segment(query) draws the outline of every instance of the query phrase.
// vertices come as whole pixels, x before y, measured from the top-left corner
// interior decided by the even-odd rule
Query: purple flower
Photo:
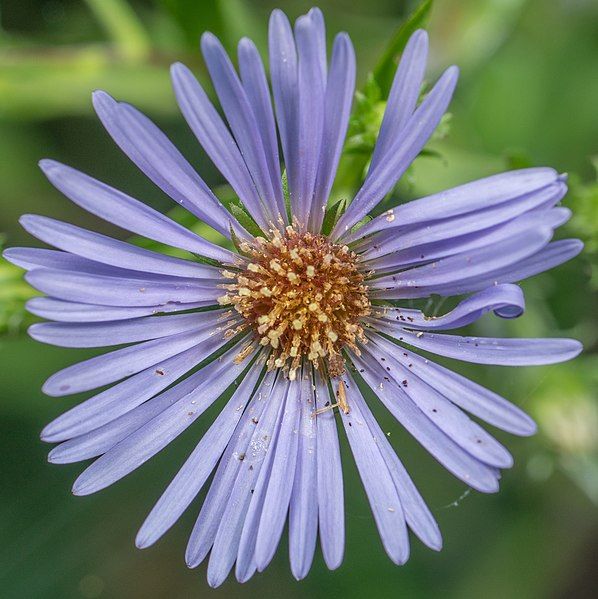
[[[355,57],[347,34],[337,34],[328,64],[322,13],[315,8],[291,26],[282,11],[272,12],[269,40],[273,106],[263,64],[253,43],[245,38],[238,45],[238,74],[219,42],[211,33],[203,36],[201,46],[225,119],[221,117],[192,73],[180,63],[171,68],[176,97],[190,128],[241,201],[247,216],[238,219],[226,209],[164,134],[140,112],[100,91],[94,94],[94,108],[113,139],[143,172],[178,203],[230,241],[230,250],[212,243],[124,193],[71,168],[46,159],[40,165],[52,184],[79,206],[119,227],[187,253],[186,259],[163,254],[45,217],[23,216],[26,231],[58,249],[11,248],[4,256],[27,270],[27,281],[46,296],[30,300],[28,310],[53,322],[32,325],[30,335],[37,340],[63,347],[124,346],[57,372],[43,385],[47,395],[58,396],[105,388],[47,425],[41,438],[59,444],[49,453],[50,462],[67,463],[96,458],[75,481],[73,493],[85,496],[118,481],[168,445],[224,393],[228,399],[217,418],[157,502],[136,537],[141,549],[155,543],[190,505],[215,469],[214,478],[190,537],[185,559],[194,568],[209,555],[208,581],[219,586],[235,564],[236,579],[245,581],[272,560],[288,517],[291,570],[298,580],[308,575],[319,531],[324,559],[331,570],[341,565],[344,547],[343,485],[336,419],[341,421],[362,479],[385,550],[394,562],[402,565],[409,556],[408,528],[433,550],[442,548],[438,525],[363,399],[361,390],[369,386],[401,424],[447,469],[476,491],[496,492],[501,469],[512,466],[511,454],[465,412],[516,435],[533,435],[536,426],[524,412],[494,393],[417,354],[418,349],[468,362],[514,366],[556,363],[576,357],[582,346],[571,339],[501,339],[458,336],[445,331],[465,326],[490,311],[503,318],[517,318],[524,310],[523,294],[515,283],[573,258],[582,248],[578,240],[551,241],[555,229],[569,218],[569,210],[556,206],[566,193],[565,179],[550,168],[532,168],[492,176],[398,206],[362,224],[370,211],[388,194],[433,133],[448,105],[457,80],[457,68],[448,68],[419,104],[427,53],[427,33],[418,30],[410,39],[397,71],[365,183],[326,236],[321,231],[348,124],[355,83]],[[431,319],[405,301],[434,295],[466,297],[449,313]],[[264,233],[256,238],[247,231],[257,226]],[[288,194],[284,187],[281,157],[285,163]]]

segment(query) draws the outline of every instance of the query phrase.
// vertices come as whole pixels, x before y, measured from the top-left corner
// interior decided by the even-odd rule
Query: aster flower
[[[221,396],[227,398],[218,416],[157,502],[136,536],[138,548],[154,544],[177,520],[216,471],[189,540],[185,560],[193,568],[209,556],[208,581],[220,585],[234,566],[238,581],[245,581],[272,560],[288,518],[290,565],[296,579],[308,575],[319,533],[325,563],[333,570],[342,563],[344,544],[343,486],[337,422],[344,428],[386,552],[397,565],[409,559],[409,529],[431,549],[441,549],[438,526],[361,394],[368,386],[399,422],[448,470],[478,492],[496,492],[501,470],[513,465],[510,453],[466,413],[516,435],[532,435],[536,426],[524,412],[498,395],[418,354],[418,350],[476,363],[515,366],[560,362],[577,356],[581,344],[571,339],[496,339],[446,334],[492,311],[501,318],[517,318],[524,310],[523,292],[514,283],[562,263],[581,251],[578,240],[551,241],[555,229],[567,220],[570,211],[557,205],[566,193],[565,179],[550,168],[533,168],[496,175],[398,206],[368,221],[363,220],[390,191],[427,142],[447,108],[457,80],[457,68],[449,67],[419,103],[427,55],[427,33],[418,30],[408,42],[396,73],[365,182],[342,214],[327,206],[348,125],[355,83],[355,56],[348,35],[337,34],[328,64],[323,15],[315,8],[291,25],[282,11],[272,12],[269,34],[271,93],[261,58],[251,40],[239,41],[238,74],[217,38],[205,33],[200,45],[224,115],[223,119],[189,69],[178,63],[171,68],[174,88],[181,111],[202,147],[232,187],[248,216],[238,219],[226,209],[167,137],[142,113],[100,91],[93,95],[95,110],[114,141],[151,180],[188,211],[232,242],[227,248],[216,245],[124,193],[67,166],[45,159],[40,165],[52,184],[80,207],[120,228],[188,253],[186,258],[163,254],[46,217],[23,216],[24,229],[55,249],[11,248],[4,256],[27,270],[28,283],[46,295],[29,301],[29,311],[52,321],[31,326],[30,335],[39,341],[65,347],[123,346],[55,373],[43,386],[48,395],[61,396],[104,388],[45,427],[41,438],[58,444],[48,455],[52,463],[68,463],[96,458],[77,479],[72,492],[83,496],[109,486],[143,464],[198,419]],[[463,296],[453,311],[431,318],[409,304],[409,300],[433,296]]]

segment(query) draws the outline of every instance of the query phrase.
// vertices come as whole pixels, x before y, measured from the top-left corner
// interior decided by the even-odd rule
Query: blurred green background
[[[35,344],[23,332],[30,320],[21,307],[30,292],[22,282],[19,269],[0,263],[0,539],[0,596],[4,598],[271,597],[375,597],[524,598],[595,597],[598,586],[598,413],[597,315],[598,187],[595,168],[598,151],[598,4],[590,0],[444,0],[435,4],[427,24],[431,35],[430,78],[452,62],[461,65],[461,77],[450,120],[394,193],[401,201],[508,168],[546,163],[570,174],[571,191],[563,203],[576,213],[559,236],[580,236],[587,250],[574,262],[524,283],[529,311],[518,321],[500,322],[488,316],[475,326],[476,334],[578,337],[587,350],[576,362],[540,368],[512,369],[450,364],[530,411],[539,423],[539,434],[528,440],[497,434],[515,453],[516,467],[504,473],[501,492],[490,497],[471,492],[449,475],[380,409],[375,411],[440,523],[446,548],[438,555],[413,541],[412,559],[403,567],[394,567],[383,553],[352,459],[342,438],[346,483],[347,545],[342,568],[328,573],[318,552],[309,578],[297,584],[290,574],[285,540],[270,568],[242,587],[231,579],[215,592],[206,586],[204,566],[189,572],[183,563],[184,548],[199,502],[160,543],[142,552],[133,548],[134,535],[146,514],[211,419],[218,406],[142,469],[97,496],[74,498],[68,489],[82,466],[49,466],[38,434],[44,424],[82,398],[44,398],[39,387],[50,373],[89,354]],[[164,210],[173,206],[114,146],[91,111],[90,92],[98,87],[135,104],[155,118],[211,184],[222,184],[180,117],[168,81],[168,64],[179,59],[206,78],[197,49],[198,35],[207,28],[220,35],[231,50],[242,35],[249,35],[265,50],[267,15],[277,5],[294,18],[311,6],[301,0],[2,0],[0,7],[0,228],[4,246],[34,243],[17,225],[19,214],[33,211],[119,235],[73,206],[45,181],[35,163],[48,156],[82,169]],[[396,0],[321,0],[329,32],[348,30],[356,46],[361,89],[396,29],[416,3]],[[381,105],[375,93],[361,97],[359,116],[353,124],[348,164],[359,163]]]

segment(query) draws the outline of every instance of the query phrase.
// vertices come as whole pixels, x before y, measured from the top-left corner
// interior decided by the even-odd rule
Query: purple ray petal
[[[491,466],[498,468],[510,468],[513,464],[512,456],[505,448],[482,428],[431,386],[421,379],[399,361],[392,358],[397,349],[387,342],[383,347],[377,343],[380,335],[371,335],[369,349],[372,354],[379,358],[380,364],[386,371],[386,376],[392,379],[397,386],[402,386],[405,393],[436,426],[456,443],[475,458]],[[390,346],[393,350],[392,354],[385,350]]]
[[[293,215],[296,216],[301,226],[307,226],[312,208],[322,140],[322,132],[324,124],[324,96],[325,90],[318,38],[318,30],[316,22],[307,15],[298,18],[295,25],[295,35],[298,57],[298,111],[299,127],[298,150],[298,166],[296,176],[290,186],[291,204]]]
[[[233,226],[238,236],[248,235],[232,215],[228,212],[193,168],[163,132],[143,114],[132,106],[115,101],[110,95],[102,91],[96,91],[93,95],[93,102],[96,112],[110,135],[123,151],[142,171],[151,180],[178,203],[190,212],[230,239],[230,228]]]
[[[213,267],[165,255],[148,250],[66,223],[51,218],[34,215],[23,215],[18,222],[31,234],[41,240],[60,249],[93,261],[119,268],[173,276],[205,278],[221,278],[218,269]]]
[[[582,346],[577,340],[571,339],[546,338],[538,339],[470,337],[422,332],[416,333],[405,329],[399,339],[405,343],[436,354],[475,363],[514,366],[551,364],[566,361],[574,358],[583,350]]]
[[[343,483],[341,458],[336,424],[333,410],[321,412],[316,417],[316,425],[318,457],[317,462],[317,486],[318,514],[320,542],[325,563],[329,569],[334,570],[341,565],[344,553],[345,535]],[[332,403],[326,383],[320,375],[316,372],[316,409],[321,410]]]
[[[39,165],[52,184],[72,201],[89,212],[115,225],[153,240],[227,263],[233,262],[234,254],[198,236],[150,207],[115,189],[74,169],[51,160],[42,160]]]
[[[418,442],[449,471],[470,486],[481,492],[489,493],[498,491],[498,471],[477,460],[448,437],[411,401],[401,388],[394,384],[370,353],[368,348],[363,353],[361,357],[354,357],[353,360],[363,378],[374,391],[386,407]]]
[[[475,285],[477,278],[516,264],[534,254],[547,245],[553,234],[552,228],[545,226],[537,228],[526,228],[502,241],[470,251],[461,253],[393,275],[387,275],[369,283],[374,290],[372,296],[382,298],[409,298],[426,297],[434,293],[441,295],[457,295],[452,290],[456,285],[466,293],[470,284]]]
[[[63,251],[40,248],[10,248],[4,251],[3,256],[12,263],[26,270],[31,270],[39,268],[46,268],[98,275],[131,277],[136,278],[140,276],[139,272],[110,266]]]
[[[280,211],[282,204],[282,189],[280,179],[274,188],[258,124],[247,95],[226,52],[217,38],[212,33],[203,33],[201,40],[201,49],[217,95],[241,153],[257,189],[259,195],[265,204],[265,216],[269,222],[278,223],[278,218],[284,214]]]
[[[104,306],[69,302],[47,297],[38,297],[30,300],[26,303],[27,310],[35,315],[52,320],[62,322],[98,322],[123,320],[151,315],[196,309],[211,305],[213,301],[205,301],[182,304],[177,302],[158,306],[126,307],[114,306]]]
[[[361,395],[354,395],[351,401],[357,403],[363,417],[372,434],[378,440],[378,446],[395,485],[404,511],[407,524],[420,539],[424,543],[429,547],[435,550],[440,550],[442,546],[442,538],[438,525],[398,457],[377,422]]]
[[[189,69],[180,63],[176,63],[171,68],[171,75],[174,89],[178,104],[187,122],[204,149],[218,169],[228,181],[256,222],[263,230],[267,230],[267,220],[264,216],[263,206],[253,181],[237,145],[225,124],[214,107],[209,100],[205,92]]]
[[[314,379],[311,367],[305,367],[301,380],[301,412],[299,428],[299,444],[297,456],[297,460],[289,511],[289,555],[292,573],[298,581],[306,577],[310,569],[315,552],[318,524],[318,503],[315,494],[317,490],[317,443],[314,388]],[[330,456],[323,454],[321,458],[328,460]]]
[[[255,553],[257,536],[261,522],[262,511],[264,507],[264,502],[268,488],[272,466],[276,456],[278,438],[289,395],[289,385],[282,381],[278,384],[281,389],[278,393],[279,398],[278,409],[276,414],[275,425],[272,431],[269,447],[261,465],[260,471],[254,486],[254,491],[251,495],[248,511],[244,521],[240,539],[235,570],[236,579],[240,582],[245,582],[256,572],[257,566]]]
[[[98,323],[36,323],[30,326],[28,330],[29,335],[38,341],[62,347],[100,347],[145,341],[169,336],[197,329],[207,322],[212,326],[215,322],[216,313],[224,314],[224,310],[168,316],[154,316],[122,321]]]
[[[269,57],[270,71],[277,123],[279,131],[289,185],[292,190],[296,186],[298,163],[298,153],[299,125],[297,52],[292,30],[287,17],[282,11],[276,9],[271,14],[269,25]]]
[[[242,530],[246,524],[249,507],[255,496],[260,494],[259,481],[264,471],[268,471],[274,454],[274,449],[285,401],[286,383],[279,378],[276,382],[267,404],[258,423],[254,425],[245,456],[241,459],[233,454],[232,459],[239,463],[234,483],[228,490],[221,521],[218,523],[208,567],[208,583],[215,588],[224,581],[232,567],[242,542]],[[254,566],[246,573],[249,577],[256,571]]]
[[[404,50],[392,84],[379,133],[373,153],[369,169],[370,173],[375,170],[381,162],[388,158],[387,153],[394,142],[399,136],[414,112],[422,87],[428,52],[428,36],[424,30],[417,30],[411,36]]]
[[[388,254],[380,258],[364,263],[363,267],[373,269],[380,274],[404,269],[409,266],[414,267],[427,264],[433,261],[459,254],[463,254],[501,243],[508,243],[509,238],[527,231],[532,231],[545,227],[553,231],[566,222],[571,216],[571,212],[565,208],[554,208],[547,210],[535,210],[524,214],[512,220],[485,230],[448,239],[434,243],[417,246]]]
[[[255,553],[255,562],[259,571],[263,571],[270,562],[273,557],[281,537],[289,508],[289,504],[292,491],[297,459],[301,410],[301,384],[298,380],[290,383],[276,444],[266,493],[264,499],[256,538]]]
[[[49,461],[53,463],[71,463],[99,456],[106,452],[135,431],[187,394],[193,391],[204,382],[207,373],[211,372],[203,368],[179,383],[133,409],[127,411],[121,416],[98,428],[62,443],[53,449],[48,456]],[[212,338],[195,348],[197,363],[201,362],[223,347],[226,340]],[[235,349],[239,350],[240,345],[236,344]]]
[[[52,396],[59,396],[72,394],[96,388],[119,380],[136,373],[186,350],[209,338],[218,329],[215,318],[212,322],[207,321],[198,326],[196,330],[171,336],[164,339],[148,341],[109,352],[89,359],[66,368],[49,377],[43,388],[45,393]]]
[[[258,359],[242,380],[238,388],[159,499],[142,525],[136,537],[136,547],[145,548],[154,543],[175,523],[197,495],[216,466],[243,415],[246,423],[248,419],[243,407],[253,398],[258,380],[263,368],[263,360]]]
[[[333,48],[329,78],[326,88],[325,101],[324,128],[322,134],[322,143],[314,194],[313,210],[311,211],[310,230],[320,232],[327,203],[336,173],[347,131],[355,87],[355,80],[356,68],[354,50],[348,35],[342,33],[336,36]]]
[[[532,256],[508,267],[479,277],[463,286],[456,283],[450,287],[446,286],[444,290],[447,294],[454,295],[483,289],[491,285],[496,285],[504,283],[512,283],[523,280],[553,268],[577,256],[583,249],[583,243],[576,239],[567,239],[553,242]]]
[[[146,275],[147,278],[132,279],[114,276],[97,275],[48,269],[35,269],[28,272],[25,278],[36,289],[59,299],[81,303],[98,303],[110,306],[152,306],[171,303],[205,301],[215,304],[222,291],[215,285],[203,280],[155,275]]]
[[[41,437],[44,442],[61,442],[93,431],[125,414],[163,390],[197,365],[200,355],[196,346],[134,375],[98,394],[69,410],[47,425],[42,432]]]
[[[455,404],[487,422],[510,433],[525,436],[535,434],[536,426],[532,419],[519,408],[498,395],[484,388],[468,379],[432,362],[411,351],[403,351],[391,342],[378,336],[378,343],[412,372],[438,391]]]
[[[415,112],[403,130],[402,135],[395,142],[388,151],[390,158],[381,164],[369,174],[361,188],[346,211],[338,221],[331,235],[334,240],[340,237],[367,214],[387,194],[424,146],[437,126],[449,103],[457,81],[458,71],[457,67],[450,67],[445,72]]]
[[[350,242],[381,230],[427,223],[487,209],[537,191],[561,180],[553,168],[539,167],[505,172],[471,182],[422,198],[407,203],[392,209],[393,218],[389,219],[387,213],[378,216],[355,232],[343,237],[346,243]]]
[[[346,384],[347,401],[351,410],[347,412],[340,410],[341,417],[358,470],[365,489],[382,542],[387,553],[393,562],[399,565],[404,564],[409,556],[409,542],[405,517],[399,496],[383,455],[379,448],[380,441],[370,429],[360,409],[361,394],[353,380],[343,375],[341,384]]]
[[[319,8],[315,7],[310,9],[307,15],[311,20],[315,28],[314,43],[316,46],[320,65],[319,72],[322,79],[322,84],[325,85],[327,76],[327,62],[326,39],[325,20],[322,12]]]
[[[404,328],[423,330],[444,330],[462,327],[474,322],[486,313],[493,311],[497,316],[505,318],[517,318],[523,313],[525,305],[523,293],[518,286],[510,284],[502,284],[494,287],[490,287],[467,298],[460,302],[457,307],[445,315],[429,317],[419,310],[388,307],[376,307],[371,320],[373,328],[378,328],[378,321],[382,322],[386,330],[396,337],[402,334]]]
[[[73,493],[77,495],[87,495],[98,491],[114,483],[136,469],[161,450],[193,423],[209,407],[216,401],[245,369],[247,364],[237,364],[232,361],[236,348],[227,354],[220,360],[216,360],[204,368],[205,377],[202,384],[135,431],[94,462],[78,477],[73,486]]]
[[[367,249],[363,254],[363,260],[369,260],[393,252],[409,250],[413,251],[420,246],[422,253],[427,253],[428,246],[452,239],[459,243],[459,239],[474,239],[473,235],[482,233],[491,238],[491,233],[514,219],[525,220],[524,213],[529,219],[533,210],[538,210],[548,203],[555,204],[563,198],[567,190],[563,183],[555,183],[513,200],[470,213],[411,227],[388,229],[369,238],[364,245]],[[562,209],[557,213],[563,215]]]
[[[269,171],[273,189],[276,195],[276,205],[286,223],[287,218],[281,184],[282,180],[281,175],[279,152],[275,121],[271,98],[265,71],[259,52],[251,40],[242,37],[238,45],[238,58],[241,81],[253,110],[266,157],[266,164]]]
[[[241,526],[244,521],[246,510],[250,500],[251,490],[259,471],[272,435],[276,415],[280,405],[274,401],[273,386],[277,376],[274,371],[266,374],[248,407],[245,411],[223,455],[189,539],[185,557],[188,567],[193,568],[199,565],[210,551],[220,526],[229,527],[230,532]],[[238,541],[235,531],[236,546],[232,547],[230,542],[222,546],[221,550],[233,549],[233,556],[230,562],[231,566],[235,558]],[[220,565],[223,571],[223,561],[230,559],[227,552]],[[237,476],[244,465],[243,476]],[[223,517],[225,510],[230,510],[226,518]]]

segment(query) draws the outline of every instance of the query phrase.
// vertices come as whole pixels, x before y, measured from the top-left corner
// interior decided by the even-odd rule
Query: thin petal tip
[[[62,167],[63,165],[57,161],[52,159],[44,158],[46,159],[41,159],[38,163],[38,165],[43,172],[48,176],[53,171],[58,169]]]
[[[209,31],[205,31],[201,36],[200,41],[200,45],[202,49],[212,49],[221,47],[221,43],[219,39],[216,35]]]
[[[94,105],[97,103],[104,102],[116,103],[116,101],[109,93],[105,91],[100,89],[96,89],[91,94]]]
[[[39,329],[42,324],[43,323],[34,323],[27,328],[27,334],[32,338],[35,340],[40,341],[40,334]],[[42,330],[43,332],[43,328],[42,326]]]
[[[190,73],[190,71],[187,66],[182,63],[178,61],[170,65],[170,73],[173,78],[179,77],[184,75]]]
[[[40,440],[46,443],[54,443],[62,440],[57,438],[54,428],[51,423],[44,427],[40,433]],[[48,456],[48,461],[53,463],[52,455],[51,451]]]
[[[142,550],[147,548],[151,546],[153,542],[146,534],[142,527],[135,538],[134,544],[136,548]]]
[[[78,483],[76,480],[72,487],[71,491],[73,495],[78,496],[84,496],[89,494],[90,492],[86,490],[85,486]]]
[[[413,43],[424,44],[428,45],[429,37],[427,31],[421,28],[414,31],[410,38],[409,42]]]
[[[524,437],[532,436],[537,433],[538,427],[536,422],[529,416],[528,419],[525,423],[522,423],[516,432],[513,432],[513,434],[517,434],[519,436],[526,436]]]
[[[56,383],[53,381],[53,377],[51,377],[42,385],[42,392],[46,395],[52,397],[59,397],[67,395],[70,393],[70,385],[61,385],[60,387],[56,387]]]
[[[13,260],[14,250],[16,248],[8,248],[2,251],[2,257],[6,260],[14,264]],[[20,223],[20,218],[19,221]]]
[[[450,79],[451,81],[456,83],[460,73],[460,68],[456,65],[451,65],[451,66],[447,68],[443,76]]]
[[[26,229],[33,221],[36,217],[36,215],[30,214],[24,214],[19,217],[18,221],[21,226]]]

